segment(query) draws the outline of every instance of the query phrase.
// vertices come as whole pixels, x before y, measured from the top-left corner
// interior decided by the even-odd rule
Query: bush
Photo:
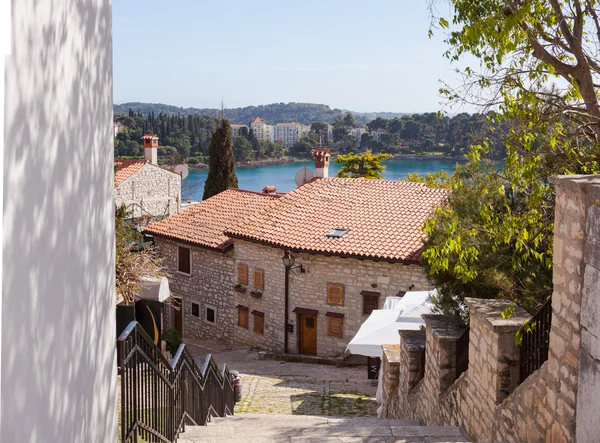
[[[175,355],[179,347],[179,345],[183,343],[181,335],[176,329],[167,329],[163,334],[163,338],[166,342],[166,347],[173,357]]]

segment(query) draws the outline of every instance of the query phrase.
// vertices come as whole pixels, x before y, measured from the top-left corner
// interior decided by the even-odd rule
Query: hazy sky
[[[442,55],[447,48],[440,34],[428,39],[429,18],[425,0],[375,0],[371,1],[341,0],[266,1],[144,0],[115,0],[113,4],[114,50],[114,102],[119,103],[130,101],[157,102],[187,107],[219,107],[223,95],[227,108],[282,102],[300,102],[323,103],[334,107],[360,111],[424,112],[440,110],[439,79],[456,84],[454,68]]]

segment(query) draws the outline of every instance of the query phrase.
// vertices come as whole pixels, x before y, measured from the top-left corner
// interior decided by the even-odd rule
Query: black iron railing
[[[456,343],[456,372],[455,379],[457,379],[468,369],[469,361],[469,345],[470,329],[468,326],[459,338]]]
[[[220,371],[211,355],[208,355],[202,368],[198,367],[187,348],[182,343],[170,364],[138,323],[133,320],[118,338],[120,378],[120,429],[121,443],[148,441],[171,443],[175,442],[180,432],[185,431],[185,425],[204,425],[214,416],[222,417],[233,414],[234,400],[233,380],[226,366]]]
[[[520,332],[521,337],[520,356],[520,382],[523,382],[528,376],[541,367],[541,366],[548,358],[550,330],[551,326],[552,310],[551,299],[549,299],[536,313]]]

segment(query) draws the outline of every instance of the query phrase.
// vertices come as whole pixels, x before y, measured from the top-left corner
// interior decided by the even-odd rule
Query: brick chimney
[[[156,165],[157,163],[158,136],[154,134],[146,134],[142,136],[144,149],[145,159],[152,164]]]
[[[328,170],[330,162],[330,156],[331,156],[329,148],[316,148],[313,152],[313,156],[315,165],[316,173],[316,178],[328,178]]]

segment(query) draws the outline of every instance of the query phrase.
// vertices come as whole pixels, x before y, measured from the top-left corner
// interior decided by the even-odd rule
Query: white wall
[[[112,45],[111,0],[12,0],[12,53],[6,59],[4,137],[4,211],[1,362],[0,441],[8,443],[113,442],[117,439],[114,280],[112,87]]]

